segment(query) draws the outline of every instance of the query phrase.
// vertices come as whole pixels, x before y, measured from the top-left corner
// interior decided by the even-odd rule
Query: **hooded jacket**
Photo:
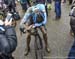
[[[13,51],[15,51],[17,44],[17,38],[16,33],[14,29],[14,27],[10,26],[4,26],[3,29],[4,27],[5,31],[0,30],[0,52],[7,55],[10,54],[12,54]]]

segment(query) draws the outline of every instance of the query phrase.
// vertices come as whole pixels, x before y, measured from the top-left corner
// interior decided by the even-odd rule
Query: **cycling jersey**
[[[41,26],[42,24],[45,25],[47,21],[47,17],[45,9],[45,5],[43,4],[38,4],[35,6],[29,7],[24,16],[20,24],[21,26],[24,22],[25,24],[29,19],[30,16],[33,16],[34,26],[36,27],[37,26]],[[37,23],[36,20],[37,20],[36,17],[37,16],[35,12],[34,14],[34,11],[35,7],[38,8],[41,13],[41,14],[43,18],[45,20],[40,23]]]

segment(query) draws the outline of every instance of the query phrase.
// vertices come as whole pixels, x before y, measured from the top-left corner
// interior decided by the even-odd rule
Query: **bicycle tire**
[[[40,46],[40,54],[39,52],[40,55],[40,59],[43,59],[43,44],[42,39],[38,33],[38,35]]]
[[[36,37],[35,35],[35,59],[43,59],[43,45],[42,40],[39,34],[38,33]],[[38,45],[39,42],[40,48]],[[38,39],[38,43],[37,41]]]

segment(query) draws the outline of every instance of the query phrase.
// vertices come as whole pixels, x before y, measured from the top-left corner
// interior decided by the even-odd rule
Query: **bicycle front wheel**
[[[43,49],[42,40],[40,36],[36,36],[35,39],[35,45],[34,43],[35,51],[35,59],[43,59]]]

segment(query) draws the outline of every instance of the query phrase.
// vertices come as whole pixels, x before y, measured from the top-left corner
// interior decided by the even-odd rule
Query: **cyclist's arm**
[[[42,23],[44,26],[47,22],[47,15],[45,10],[43,10],[44,16],[43,15],[44,21]]]
[[[28,8],[20,24],[21,25],[27,22],[28,19],[31,14],[31,12],[30,12],[32,8],[30,8],[32,7]]]
[[[20,24],[20,29],[27,28],[28,26],[26,24],[30,15],[31,14],[26,13],[28,14],[25,14]]]
[[[21,21],[20,25],[24,24],[25,23],[26,23],[30,15],[30,13],[26,13]]]

